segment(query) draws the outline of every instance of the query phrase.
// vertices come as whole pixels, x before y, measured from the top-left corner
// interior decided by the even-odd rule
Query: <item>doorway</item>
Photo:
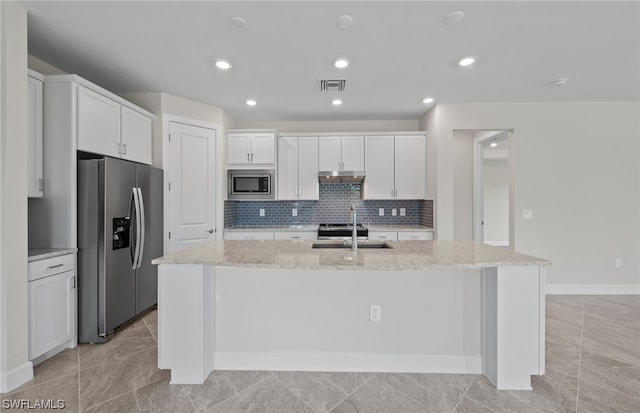
[[[512,132],[505,130],[499,131],[478,131],[473,143],[473,239],[493,246],[508,247],[512,246],[512,182],[510,170],[509,153]]]

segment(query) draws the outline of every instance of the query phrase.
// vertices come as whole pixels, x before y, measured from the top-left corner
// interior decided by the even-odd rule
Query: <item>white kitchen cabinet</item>
[[[317,232],[305,231],[275,231],[274,234],[274,239],[277,240],[317,240]]]
[[[278,199],[283,200],[317,200],[319,196],[318,165],[318,137],[280,137],[278,143]]]
[[[368,236],[368,240],[371,241],[378,241],[397,240],[398,238],[398,233],[394,231],[369,231]]]
[[[426,159],[425,136],[367,136],[365,147],[365,159],[366,173],[364,199],[426,199],[426,190],[425,163]]]
[[[345,136],[339,137],[333,136],[319,137],[318,166],[320,171],[365,171],[364,150],[365,148],[363,136]]]
[[[78,150],[125,159],[147,164],[151,164],[152,118],[147,114],[124,105],[111,97],[87,87],[78,85],[78,100],[77,117],[78,129],[77,144]]]
[[[224,231],[224,240],[274,240],[274,231]]]
[[[29,281],[28,285],[29,295],[29,359],[39,361],[65,348],[75,347],[77,342],[76,327],[76,295],[75,258],[74,253],[29,263]]]
[[[433,235],[433,231],[399,231],[397,234],[398,240],[432,240],[434,239]]]
[[[28,105],[28,197],[35,198],[39,198],[43,196],[43,92],[43,77],[39,73],[29,70],[27,79]]]
[[[275,133],[227,133],[227,164],[275,164]]]

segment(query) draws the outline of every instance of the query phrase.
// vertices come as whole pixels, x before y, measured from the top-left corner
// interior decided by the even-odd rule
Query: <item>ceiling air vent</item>
[[[340,80],[321,80],[320,85],[322,93],[323,92],[341,92],[345,90],[346,80],[342,79],[338,79]]]

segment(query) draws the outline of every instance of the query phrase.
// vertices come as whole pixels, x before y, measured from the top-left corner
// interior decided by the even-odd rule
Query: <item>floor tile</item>
[[[149,330],[151,334],[157,342],[158,335],[157,334],[158,330],[157,317],[157,310],[155,309],[150,311],[143,316],[143,320]]]
[[[584,352],[582,356],[580,379],[626,395],[640,400],[640,366],[635,366],[596,354]]]
[[[495,411],[474,401],[469,398],[465,396],[456,407],[453,413],[494,413]]]
[[[582,325],[575,324],[562,319],[548,317],[545,322],[545,333],[547,339],[552,339],[558,342],[569,345],[580,346],[582,338],[582,332],[583,330]]]
[[[158,345],[143,321],[142,324],[137,324],[122,331],[117,332],[113,338],[106,343],[96,344],[81,344],[79,348],[80,358],[79,356],[80,369],[82,370],[105,363],[111,363],[137,352],[153,348]]]
[[[578,379],[580,364],[581,349],[580,345],[568,344],[561,341],[556,341],[556,338],[547,337],[545,344],[545,363],[546,369],[550,369]]]
[[[638,334],[631,334],[631,331],[625,328],[611,325],[605,325],[601,322],[593,323],[585,321],[585,328],[583,334],[583,339],[582,350],[594,354],[598,354],[640,367],[640,339],[634,337]]]
[[[2,398],[2,411],[18,411],[41,412],[49,412],[57,410],[66,412],[79,412],[78,393],[78,376],[76,373],[66,376],[7,395]],[[40,401],[51,402],[57,409],[48,408],[38,409],[19,409],[7,408],[6,403],[11,403],[12,399],[14,401],[27,400],[32,404]]]
[[[640,413],[640,400],[629,397],[619,393],[604,388],[586,381],[580,381],[580,391],[577,410],[578,413]]]
[[[304,401],[316,411],[324,413],[329,411],[368,380],[373,375],[365,373],[347,373],[319,372],[277,372],[276,377],[295,394]]]
[[[210,409],[206,412],[217,413],[314,413],[314,411],[288,389],[276,377],[271,376],[246,389],[246,390],[230,398]]]
[[[476,379],[477,375],[445,374],[409,374],[389,373],[387,374],[378,374],[377,377],[381,380],[425,405],[433,412],[441,412],[445,411],[450,412],[456,406],[471,383]]]
[[[169,378],[153,383],[91,408],[87,410],[83,410],[83,413],[114,413],[118,412],[137,413],[189,413],[196,412],[195,408],[187,396],[187,391],[184,387],[169,384]]]
[[[158,370],[157,365],[157,349],[154,348],[123,357],[113,362],[101,364],[95,367],[80,370],[80,400],[81,408],[85,409],[136,389],[168,377],[170,373],[166,370]]]
[[[431,410],[424,405],[414,400],[398,390],[382,381],[376,377],[373,377],[361,387],[334,408],[330,413],[394,413],[401,412],[405,413],[422,412],[430,412]]]
[[[71,349],[67,349],[57,354],[35,366],[34,367],[34,378],[11,392],[9,394],[24,390],[31,387],[65,376],[72,374],[77,374],[78,370],[78,347]]]
[[[580,326],[582,323],[584,300],[583,296],[551,295],[547,295],[545,303],[546,305],[546,312],[547,318],[552,317],[550,318],[560,319]]]
[[[180,385],[186,389],[188,396],[198,410],[203,411],[211,408],[270,376],[270,372],[242,371],[213,371],[202,385]]]

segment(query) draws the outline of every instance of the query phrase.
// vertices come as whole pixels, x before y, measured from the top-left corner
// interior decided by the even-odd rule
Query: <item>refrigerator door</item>
[[[163,256],[163,170],[144,165],[138,165],[138,185],[141,200],[140,204],[144,207],[144,211],[140,214],[144,216],[144,224],[142,228],[141,250],[138,270],[136,276],[136,314],[143,312],[157,303],[157,266],[151,264],[151,260]]]
[[[130,248],[120,248],[114,241],[114,237],[122,228],[117,227],[122,223],[122,218],[130,217],[130,244],[135,245],[137,235],[135,217],[131,216],[130,206],[136,183],[136,164],[111,158],[104,158],[104,208],[105,228],[104,269],[99,279],[101,293],[99,297],[98,309],[99,313],[99,334],[109,334],[117,327],[126,322],[135,316],[135,272],[132,268],[132,261]]]

